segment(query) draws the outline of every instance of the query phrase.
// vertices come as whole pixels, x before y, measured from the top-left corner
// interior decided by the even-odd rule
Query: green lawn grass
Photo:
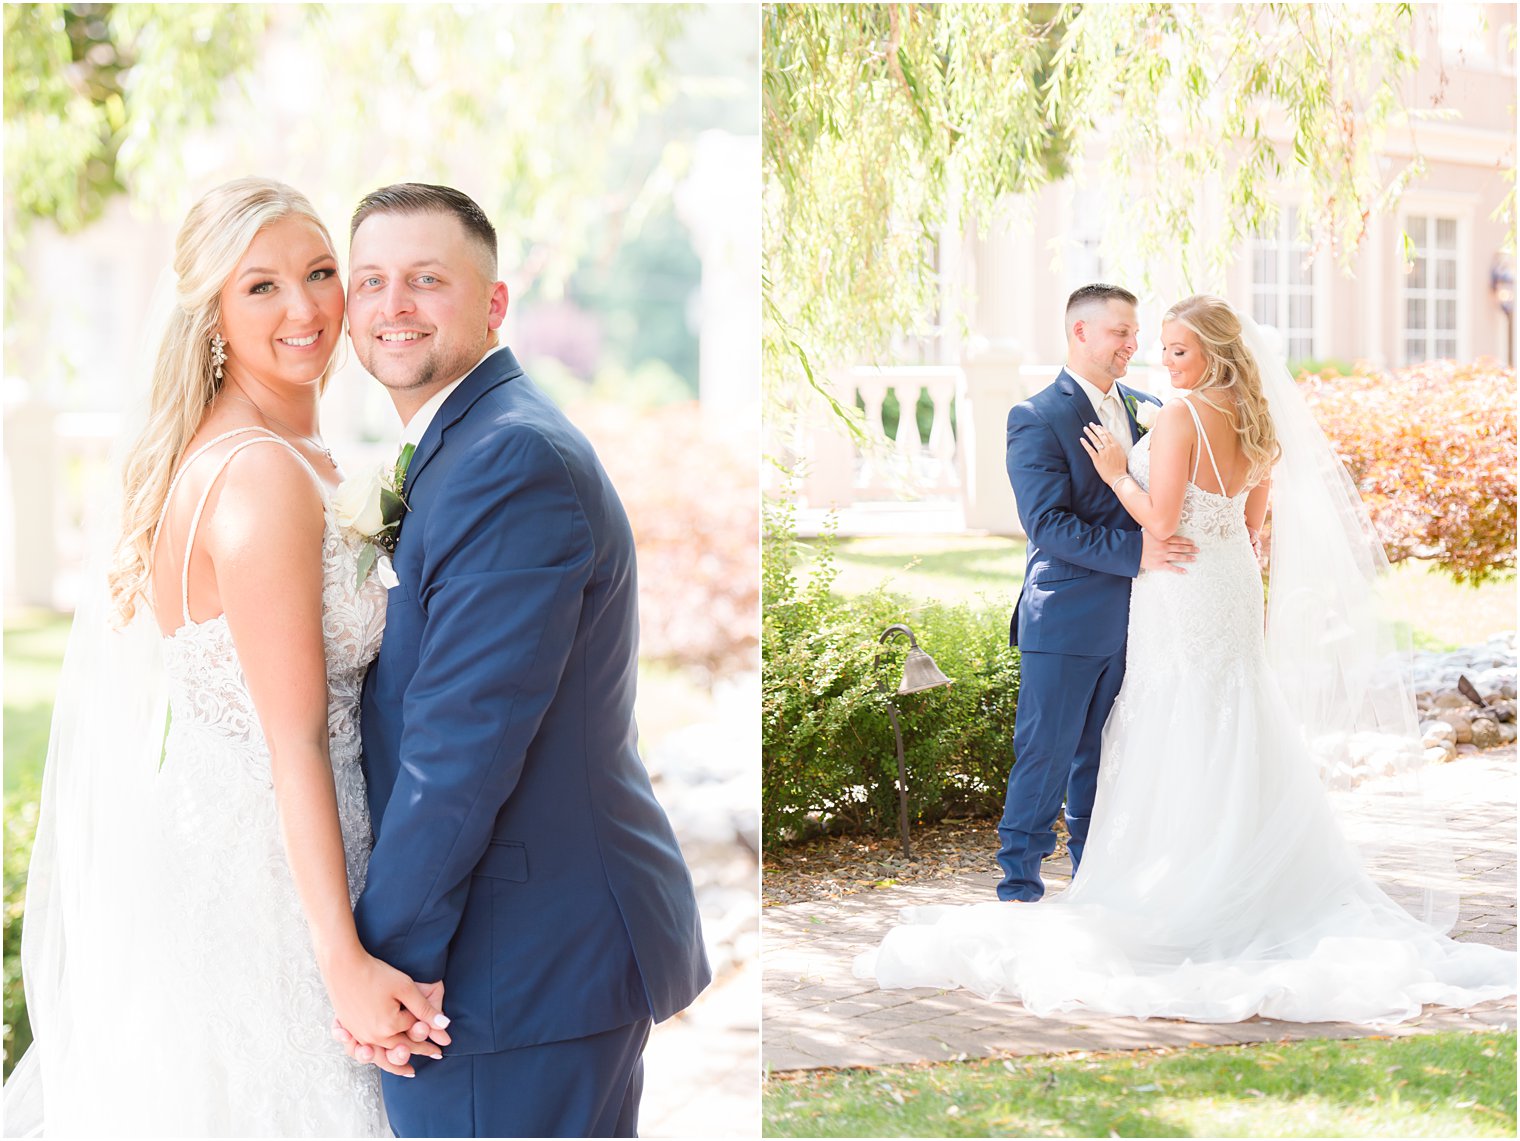
[[[839,571],[834,590],[847,596],[862,594],[884,583],[893,593],[948,602],[975,602],[1011,610],[1023,580],[1026,548],[1025,540],[984,536],[887,536],[838,539],[835,550]],[[1384,590],[1388,616],[1409,628],[1414,648],[1444,650],[1484,642],[1495,633],[1516,629],[1516,594],[1513,574],[1479,587],[1456,584],[1449,575],[1412,560],[1395,567]],[[804,566],[808,566],[820,542],[803,541]]]
[[[1516,1132],[1516,1035],[1512,1032],[1453,1032],[1387,1040],[1314,1041],[1049,1058],[997,1059],[852,1071],[828,1071],[766,1080],[764,1091],[765,1136],[1047,1136],[1514,1137]]]
[[[47,747],[53,698],[69,629],[69,616],[46,611],[23,611],[6,616],[4,628],[4,791],[9,793],[22,786],[38,784]]]

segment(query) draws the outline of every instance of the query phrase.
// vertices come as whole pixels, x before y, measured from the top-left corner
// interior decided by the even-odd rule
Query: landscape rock
[[[1422,738],[1427,745],[1442,742],[1455,744],[1455,729],[1450,722],[1443,720],[1436,720],[1423,723],[1421,727]]]
[[[1413,654],[1412,661],[1416,706],[1422,720],[1421,731],[1423,745],[1430,748],[1445,742],[1459,747],[1461,751],[1504,744],[1515,739],[1504,727],[1515,725],[1517,660],[1515,632],[1494,635],[1483,643],[1451,651],[1424,651]],[[1456,689],[1458,679],[1465,676],[1482,698],[1487,708],[1477,708]],[[1430,728],[1439,721],[1451,727],[1449,737]],[[1494,729],[1474,727],[1479,720],[1486,721]]]
[[[1470,728],[1470,737],[1472,744],[1481,749],[1491,748],[1504,743],[1499,727],[1499,723],[1486,717],[1479,717],[1472,722]]]
[[[1459,744],[1471,743],[1473,739],[1472,726],[1467,711],[1448,710],[1443,713],[1443,719],[1451,725],[1454,731],[1454,741]]]

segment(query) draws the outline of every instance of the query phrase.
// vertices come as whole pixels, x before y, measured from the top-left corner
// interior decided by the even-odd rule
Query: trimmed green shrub
[[[33,1038],[27,1016],[20,961],[20,941],[25,901],[26,879],[38,814],[38,788],[30,782],[5,796],[3,875],[4,883],[3,959],[4,1075],[8,1078],[13,1067]]]
[[[767,841],[784,842],[818,830],[890,833],[898,826],[895,743],[881,684],[895,691],[908,645],[902,638],[882,647],[877,640],[888,625],[904,622],[955,684],[895,699],[903,735],[912,820],[936,819],[953,814],[987,815],[1000,808],[1012,759],[1012,737],[1019,678],[1018,653],[1007,645],[1008,613],[970,606],[908,601],[881,590],[846,600],[829,592],[836,574],[831,545],[826,541],[806,583],[799,586],[789,507],[768,508],[764,586],[762,689],[763,822]]]

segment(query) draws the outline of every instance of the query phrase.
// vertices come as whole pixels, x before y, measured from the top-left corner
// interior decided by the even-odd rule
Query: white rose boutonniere
[[[362,586],[372,572],[378,573],[381,581],[388,589],[398,583],[389,558],[395,551],[402,520],[409,509],[402,493],[407,468],[415,448],[408,443],[393,466],[380,466],[367,474],[344,480],[334,494],[333,509],[339,524],[365,541],[358,562],[356,588]]]
[[[1141,401],[1131,395],[1125,395],[1124,401],[1139,430],[1141,437],[1153,427],[1160,408],[1155,404],[1148,401]]]

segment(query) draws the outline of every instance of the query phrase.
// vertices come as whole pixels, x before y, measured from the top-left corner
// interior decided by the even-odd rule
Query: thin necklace
[[[338,467],[331,451],[318,439],[304,435],[268,413],[250,399],[238,393],[227,393],[231,398],[240,400],[252,407],[267,420],[283,428],[288,432],[308,443],[322,453],[334,468]]]

